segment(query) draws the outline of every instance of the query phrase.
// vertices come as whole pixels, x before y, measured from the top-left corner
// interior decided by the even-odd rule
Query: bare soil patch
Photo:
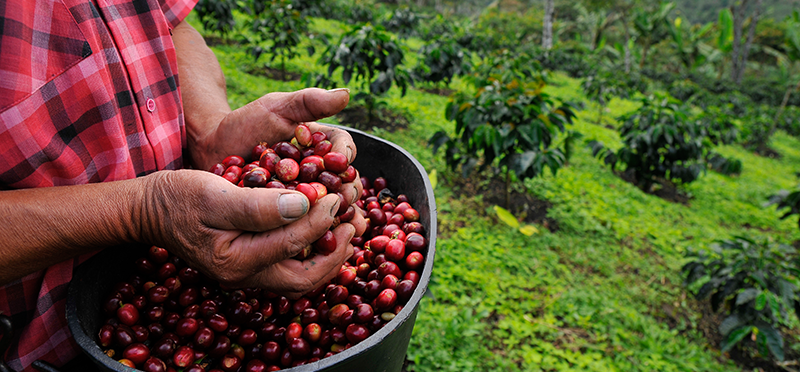
[[[468,196],[483,195],[486,203],[490,205],[497,205],[507,209],[518,218],[527,223],[540,224],[548,229],[552,232],[558,231],[559,228],[557,220],[547,216],[548,209],[552,207],[552,203],[546,200],[538,199],[523,189],[513,188],[509,197],[509,206],[506,206],[505,183],[500,177],[482,176],[476,176],[474,177],[457,177],[455,180],[455,185],[456,194],[460,196],[464,195]],[[479,181],[488,179],[488,181],[481,182]]]
[[[452,95],[455,91],[456,90],[452,89],[444,87],[423,87],[418,89],[428,93],[441,96],[447,96],[445,97]]]
[[[665,179],[658,179],[650,190],[642,190],[646,193],[657,196],[667,201],[684,205],[689,206],[692,197],[681,190],[673,183]],[[623,180],[639,187],[639,183],[631,171],[627,171],[623,172],[614,172]]]
[[[755,153],[760,156],[775,159],[779,159],[783,156],[777,151],[767,146],[758,146],[753,149],[754,153]]]
[[[230,39],[224,39],[218,36],[214,35],[207,35],[203,37],[206,43],[209,47],[220,46],[228,46],[237,45],[241,44],[238,41]]]

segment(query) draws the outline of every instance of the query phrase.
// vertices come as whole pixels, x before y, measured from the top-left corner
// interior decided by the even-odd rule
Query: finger
[[[352,137],[347,131],[316,123],[306,123],[309,128],[313,132],[321,132],[326,134],[329,141],[333,144],[331,151],[342,153],[348,158],[348,162],[351,163],[355,160],[357,153],[357,149],[353,141]]]
[[[332,231],[337,240],[337,249],[327,256],[317,255],[302,261],[291,259],[277,263],[257,276],[258,285],[291,298],[297,298],[334,278],[338,273],[343,263],[353,255],[353,247],[349,242],[355,234],[355,228],[349,224],[342,224]]]
[[[338,209],[340,198],[336,195],[328,195],[317,202],[307,215],[292,223],[269,231],[255,234],[244,234],[234,240],[229,253],[235,259],[231,261],[249,265],[254,268],[259,268],[273,264],[295,256],[306,247],[321,237],[333,223],[334,216]]]
[[[329,91],[317,88],[309,88],[301,90],[287,93],[270,93],[256,100],[268,111],[293,122],[310,122],[331,116],[336,114],[346,107],[349,101],[349,90],[345,89],[338,89]]]
[[[268,231],[288,224],[298,220],[308,213],[310,204],[306,196],[300,192],[282,189],[254,188],[240,188],[212,174],[208,173],[215,179],[208,184],[209,196],[207,202],[212,213],[207,214],[202,217],[204,223],[210,227],[223,230],[240,230],[252,232],[259,232]]]
[[[368,226],[367,222],[365,218],[361,209],[354,205],[354,207],[356,210],[353,219],[347,222],[348,223],[354,226],[355,230],[355,236],[361,236],[365,233]]]
[[[344,184],[340,187],[339,192],[344,197],[344,201],[346,205],[350,205],[356,202],[360,198],[363,188],[358,174],[354,181],[346,184]]]

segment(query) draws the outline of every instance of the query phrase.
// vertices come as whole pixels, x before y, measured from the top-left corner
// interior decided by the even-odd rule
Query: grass
[[[682,287],[679,272],[687,247],[704,247],[716,239],[745,235],[789,243],[800,238],[795,220],[779,221],[777,211],[762,206],[769,194],[798,185],[795,175],[800,169],[800,140],[779,131],[771,144],[784,156],[779,160],[759,157],[739,146],[725,146],[718,152],[741,159],[745,168],[739,177],[729,177],[710,172],[683,189],[693,195],[689,205],[675,204],[644,193],[619,178],[580,145],[567,168],[524,183],[534,196],[554,203],[547,215],[557,220],[560,229],[553,234],[546,229],[529,238],[498,221],[480,195],[458,196],[459,175],[446,169],[442,156],[433,156],[425,141],[437,130],[454,130],[442,113],[448,99],[411,88],[403,98],[395,88],[385,98],[391,108],[405,113],[410,120],[409,128],[391,133],[374,129],[373,133],[399,144],[413,154],[429,172],[435,169],[440,177],[436,193],[440,228],[430,293],[422,302],[408,353],[407,371],[536,371],[543,370],[652,371],[702,371],[738,369],[696,330],[700,319],[690,293]],[[300,82],[278,82],[246,73],[254,64],[239,46],[214,47],[227,79],[230,104],[236,108],[268,92],[296,90],[305,87]],[[586,104],[573,127],[588,139],[598,139],[613,147],[620,145],[617,131],[593,124],[597,109],[583,96],[579,81],[555,73],[547,90],[555,97]],[[603,118],[616,128],[615,117],[637,108],[633,101],[614,99]],[[288,70],[325,72],[313,56],[304,55],[288,63]],[[335,21],[315,20],[312,29],[335,34],[343,27]],[[457,78],[452,87],[467,89]]]

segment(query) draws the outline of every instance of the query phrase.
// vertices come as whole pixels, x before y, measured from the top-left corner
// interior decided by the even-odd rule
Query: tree
[[[630,28],[630,22],[633,11],[643,5],[641,0],[584,0],[586,7],[591,10],[604,9],[610,9],[615,15],[614,19],[622,25],[624,38],[621,44],[622,48],[624,70],[626,74],[631,73],[632,57],[631,49],[633,38]]]
[[[755,32],[756,25],[760,15],[762,0],[756,0],[750,22],[747,38],[743,40],[742,35],[745,17],[745,12],[751,0],[742,0],[738,7],[732,7],[732,14],[734,15],[733,24],[733,42],[732,80],[738,85],[740,85],[745,71],[747,59]]]
[[[787,52],[785,55],[786,60],[782,65],[785,69],[788,75],[791,70],[793,65],[800,60],[800,13],[798,10],[794,10],[791,16],[786,21],[787,25],[784,43],[784,46]],[[781,119],[792,92],[800,90],[800,79],[794,87],[790,85],[784,95],[782,102],[776,115],[775,122],[778,123]]]
[[[604,38],[603,34],[612,24],[616,22],[619,16],[618,14],[606,9],[590,10],[584,7],[578,5],[579,16],[578,17],[577,22],[582,23],[584,27],[588,29],[590,34],[589,37],[591,41],[590,50],[596,50]]]
[[[545,50],[550,50],[553,45],[553,25],[554,7],[553,0],[545,0],[545,12],[543,24],[543,30],[542,45]]]
[[[644,67],[649,50],[656,41],[660,39],[662,34],[665,33],[669,26],[668,21],[668,14],[675,8],[675,4],[671,2],[660,2],[657,8],[649,10],[642,8],[636,10],[634,16],[634,27],[639,35],[637,39],[642,45],[642,53],[639,65],[640,69]]]
[[[686,69],[690,72],[706,61],[706,56],[703,52],[704,46],[703,40],[708,33],[713,28],[713,23],[709,23],[703,26],[693,26],[686,30],[682,27],[682,18],[678,17],[670,26],[670,33],[672,37],[673,45],[677,52],[678,56]]]

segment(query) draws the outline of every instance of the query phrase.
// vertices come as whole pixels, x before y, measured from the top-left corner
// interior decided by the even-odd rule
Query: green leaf
[[[500,220],[505,223],[509,226],[513,228],[519,228],[519,222],[514,215],[507,210],[499,206],[495,205],[494,210]]]
[[[767,297],[765,292],[761,292],[756,298],[755,303],[755,310],[760,311],[764,309],[766,305],[767,301]]]
[[[434,190],[435,190],[438,183],[438,177],[437,170],[435,169],[433,169],[428,175],[429,180],[431,184],[431,188]]]
[[[524,225],[519,228],[519,230],[522,234],[527,236],[531,236],[538,233],[539,231],[535,226],[531,225]]]
[[[785,357],[783,349],[783,341],[782,337],[778,331],[774,328],[766,324],[757,326],[760,334],[763,334],[766,339],[766,344],[770,351],[775,357],[779,361],[783,361]]]
[[[781,307],[778,301],[778,298],[774,295],[770,294],[768,297],[768,304],[773,316],[776,317],[780,316],[781,311]]]
[[[733,40],[733,17],[732,13],[729,8],[725,8],[720,11],[719,16],[718,22],[719,34],[717,40],[717,48],[721,50],[726,51],[731,48],[731,44]]]
[[[739,328],[741,326],[746,323],[744,318],[737,314],[733,314],[726,318],[720,323],[719,330],[720,334],[724,337],[729,334],[735,329]]]
[[[742,304],[746,303],[756,298],[761,292],[761,291],[755,288],[748,288],[741,292],[737,295],[735,305],[738,306]]]
[[[751,333],[754,327],[747,325],[738,328],[730,333],[726,339],[721,343],[721,352],[726,352],[730,350],[734,346],[745,337]]]

